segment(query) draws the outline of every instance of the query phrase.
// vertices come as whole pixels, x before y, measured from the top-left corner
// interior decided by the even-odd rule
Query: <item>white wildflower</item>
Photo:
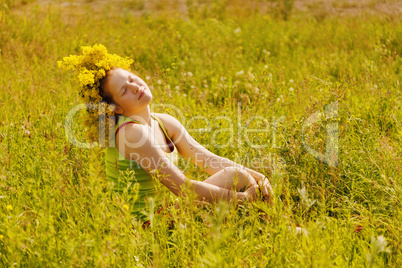
[[[244,74],[244,71],[242,70],[238,72],[237,71],[236,76],[240,76]]]
[[[375,238],[373,235],[371,238],[371,248],[370,252],[366,255],[367,259],[368,262],[370,267],[374,265],[375,260],[381,252],[391,253],[390,247],[389,249],[387,246],[387,242],[384,236],[382,235]]]
[[[267,77],[268,79],[268,81],[272,81],[273,77],[272,73],[269,73]]]

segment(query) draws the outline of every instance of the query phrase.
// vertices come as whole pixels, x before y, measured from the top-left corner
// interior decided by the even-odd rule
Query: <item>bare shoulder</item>
[[[116,143],[122,142],[125,143],[136,144],[146,139],[150,136],[149,129],[143,125],[139,124],[128,124],[124,126],[123,127],[116,136]]]
[[[159,113],[155,113],[156,117],[157,117],[161,120],[167,131],[169,136],[172,137],[176,136],[180,131],[182,125],[181,124],[176,118],[168,114]]]
[[[156,116],[162,120],[165,125],[165,121],[168,124],[175,124],[179,122],[176,118],[168,114],[162,113],[155,113]]]

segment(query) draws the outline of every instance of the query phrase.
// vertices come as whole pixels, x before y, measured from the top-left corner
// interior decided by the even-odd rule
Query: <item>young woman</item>
[[[115,106],[115,114],[120,115],[115,131],[115,139],[116,147],[109,147],[106,152],[106,169],[107,177],[115,181],[117,191],[122,189],[118,182],[119,170],[134,169],[135,181],[139,183],[139,197],[134,205],[133,212],[139,216],[140,211],[145,208],[145,200],[147,196],[153,196],[155,192],[155,181],[150,174],[157,171],[160,182],[176,195],[183,194],[183,186],[190,187],[201,200],[212,202],[220,199],[229,200],[236,199],[240,202],[246,200],[253,200],[257,198],[258,188],[267,201],[271,197],[272,189],[266,177],[260,173],[236,164],[228,159],[220,157],[209,151],[193,139],[177,119],[167,114],[152,114],[149,105],[152,99],[152,93],[147,85],[141,78],[126,70],[119,68],[112,68],[102,82],[103,92]],[[203,181],[191,180],[186,177],[175,164],[171,155],[177,153],[204,170],[211,176]]]
[[[185,193],[185,188],[189,188],[202,200],[212,202],[220,199],[227,200],[237,199],[240,203],[246,200],[255,200],[258,196],[258,190],[267,202],[272,198],[272,189],[268,180],[264,175],[252,170],[236,164],[228,159],[220,157],[207,150],[193,139],[178,120],[167,114],[152,114],[149,105],[152,99],[152,94],[147,84],[140,78],[127,70],[133,61],[114,54],[109,54],[103,45],[96,44],[92,47],[81,47],[82,55],[71,55],[58,62],[58,66],[66,70],[74,70],[78,73],[77,80],[80,87],[80,95],[84,102],[96,103],[103,101],[114,106],[114,114],[119,116],[114,133],[109,133],[115,141],[115,147],[108,147],[106,151],[106,174],[108,178],[114,181],[114,191],[122,191],[128,184],[138,183],[139,187],[138,197],[134,203],[132,209],[133,214],[142,219],[141,211],[146,208],[146,198],[156,195],[156,186],[158,180],[177,196]],[[206,171],[211,176],[204,181],[190,180],[183,174],[175,164],[174,157],[177,153]],[[96,128],[99,120],[97,112],[88,110],[88,116],[85,121],[89,128],[88,135],[96,138]],[[128,170],[134,171],[134,175],[123,182],[121,173]]]

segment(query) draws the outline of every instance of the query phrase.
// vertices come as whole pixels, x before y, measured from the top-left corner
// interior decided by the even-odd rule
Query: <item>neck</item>
[[[151,126],[151,113],[149,105],[147,105],[145,109],[144,109],[140,112],[135,114],[129,115],[124,115],[124,116],[132,118],[132,119],[136,120],[145,125]]]

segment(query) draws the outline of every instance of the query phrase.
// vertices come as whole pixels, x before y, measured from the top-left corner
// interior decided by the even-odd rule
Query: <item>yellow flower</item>
[[[127,210],[129,209],[129,206],[126,204],[124,204],[123,207],[126,211]]]
[[[6,208],[8,210],[12,210],[13,209],[12,205],[7,205]]]
[[[57,63],[59,67],[65,70],[74,70],[76,73],[77,83],[79,86],[79,95],[84,103],[98,103],[102,100],[99,89],[102,80],[106,75],[106,73],[114,67],[128,70],[133,61],[128,58],[123,58],[115,54],[108,54],[106,47],[100,44],[96,44],[93,46],[81,46],[82,55],[72,55],[63,58],[63,61],[58,61]],[[89,128],[87,135],[90,139],[97,139],[98,131],[98,111],[91,109],[87,109],[87,120],[83,120]],[[114,114],[107,108],[107,116]],[[106,126],[108,126],[108,116],[106,119]]]
[[[3,235],[0,235],[0,240],[1,240],[5,237]]]
[[[84,85],[92,84],[96,81],[94,81],[94,77],[93,73],[87,70],[82,71],[84,72],[79,73],[78,78],[81,84]]]

